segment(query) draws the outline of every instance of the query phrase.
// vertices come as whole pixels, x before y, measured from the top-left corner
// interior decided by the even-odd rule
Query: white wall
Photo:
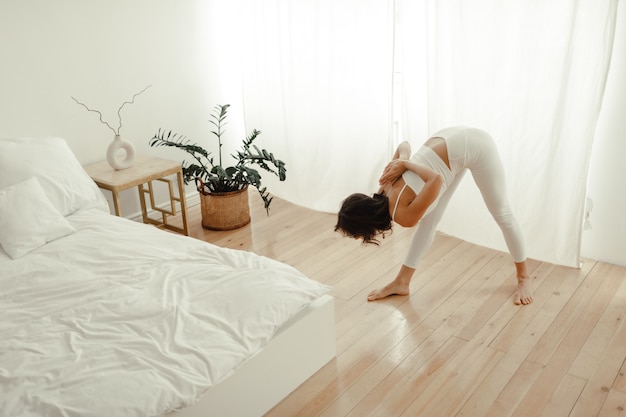
[[[1,0],[0,8],[0,137],[43,136],[59,136],[65,138],[81,162],[88,163],[104,159],[106,148],[113,137],[113,132],[99,122],[97,114],[88,112],[73,101],[70,95],[102,112],[109,123],[117,125],[117,108],[148,84],[153,86],[123,109],[121,135],[134,143],[138,153],[148,153],[181,161],[185,155],[175,150],[149,148],[148,141],[161,127],[182,133],[193,139],[210,138],[209,114],[213,106],[221,101],[215,68],[205,34],[210,11],[202,1],[194,0],[118,0],[96,1],[70,0]],[[122,195],[125,214],[137,212],[139,208],[136,190],[128,190]]]
[[[208,115],[215,104],[230,102],[240,97],[225,96],[220,83],[220,62],[209,52],[220,39],[209,41],[206,33],[213,17],[209,2],[202,0],[111,0],[105,1],[63,0],[1,0],[0,9],[0,137],[31,136],[58,136],[66,138],[82,164],[102,160],[113,133],[97,121],[97,115],[87,112],[71,100],[70,95],[102,111],[107,119],[115,121],[118,106],[149,83],[152,87],[123,110],[122,136],[133,141],[138,151],[180,160],[185,156],[174,150],[149,148],[148,141],[160,127],[180,132],[195,140],[210,140]],[[626,49],[626,5],[620,4],[613,60],[593,151],[588,193],[595,203],[590,218],[592,229],[584,232],[582,250],[584,257],[626,265],[626,188],[623,182],[626,175],[623,159],[626,155]],[[136,192],[130,189],[123,197],[124,211],[131,213],[138,211]]]
[[[588,196],[593,200],[593,207],[589,219],[592,228],[583,232],[582,255],[587,258],[599,260],[621,265],[626,265],[626,149],[626,4],[620,2],[619,6],[613,54],[603,105],[599,119],[591,157],[590,174],[588,185]]]

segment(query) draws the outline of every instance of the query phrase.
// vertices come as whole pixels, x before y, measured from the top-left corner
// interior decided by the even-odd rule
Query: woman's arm
[[[379,180],[380,185],[384,185],[395,182],[405,171],[410,170],[417,174],[425,183],[438,177],[440,177],[440,175],[427,166],[408,160],[398,159],[394,159],[386,166]]]
[[[410,227],[416,224],[421,219],[428,208],[436,199],[440,191],[443,179],[440,175],[425,165],[416,163],[408,160],[394,160],[388,164],[379,181],[381,185],[392,183],[398,179],[404,171],[408,170],[412,171],[420,177],[424,182],[424,186],[412,201],[406,207],[400,207],[396,217],[400,217],[401,223],[404,226]]]
[[[397,160],[408,160],[411,155],[411,146],[409,142],[403,140],[398,146],[395,151],[393,156],[392,161]],[[381,187],[385,184],[380,183],[381,186],[378,191],[379,194],[382,193],[383,187]]]
[[[408,204],[407,209],[403,211],[402,216],[403,225],[407,227],[411,227],[417,224],[424,215],[426,211],[437,198],[441,189],[443,181],[443,177],[439,174],[424,165],[414,164],[416,169],[410,169],[419,175],[425,182],[424,186],[412,201]],[[421,175],[416,171],[418,170],[426,175]]]
[[[399,159],[403,160],[407,160],[410,158],[411,154],[411,147],[409,142],[405,141],[401,142],[403,143],[400,143],[396,150],[392,159],[393,160]]]

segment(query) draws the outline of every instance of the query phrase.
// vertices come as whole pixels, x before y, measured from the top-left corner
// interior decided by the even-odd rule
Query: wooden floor
[[[558,417],[563,416],[626,416],[626,268],[588,260],[580,270],[529,260],[535,292],[533,305],[518,308],[512,301],[515,280],[513,266],[507,254],[477,246],[448,236],[439,235],[415,274],[409,297],[396,297],[373,303],[366,302],[367,293],[390,280],[402,263],[412,231],[399,228],[378,247],[366,247],[333,231],[335,216],[305,209],[275,198],[270,217],[266,216],[257,195],[251,193],[252,223],[244,228],[228,232],[211,232],[201,228],[199,206],[189,207],[192,235],[221,246],[252,251],[291,264],[313,279],[333,286],[336,306],[337,357],[269,412],[266,417],[301,416],[349,417],[376,416],[498,416]]]

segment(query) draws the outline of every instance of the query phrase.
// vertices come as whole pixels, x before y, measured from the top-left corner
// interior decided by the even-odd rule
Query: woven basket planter
[[[242,227],[250,223],[250,213],[248,201],[247,185],[244,189],[237,191],[221,193],[205,193],[199,192],[200,196],[202,217],[202,227],[212,230],[230,230]]]

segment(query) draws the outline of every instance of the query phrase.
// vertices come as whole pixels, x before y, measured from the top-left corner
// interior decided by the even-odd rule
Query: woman
[[[451,197],[466,171],[470,171],[490,212],[502,231],[506,243],[515,265],[517,277],[517,287],[514,297],[515,304],[529,304],[533,301],[521,231],[510,209],[507,197],[504,170],[496,146],[489,134],[479,129],[464,127],[450,127],[437,132],[410,159],[411,149],[408,142],[401,143],[379,179],[380,190],[371,197],[363,194],[354,194],[345,199],[338,215],[338,221],[335,230],[368,243],[378,244],[376,236],[391,230],[393,222],[406,227],[418,226],[413,238],[405,261],[395,279],[384,287],[371,292],[368,297],[369,302],[392,295],[408,295],[410,282],[418,263],[434,239],[436,228]]]

